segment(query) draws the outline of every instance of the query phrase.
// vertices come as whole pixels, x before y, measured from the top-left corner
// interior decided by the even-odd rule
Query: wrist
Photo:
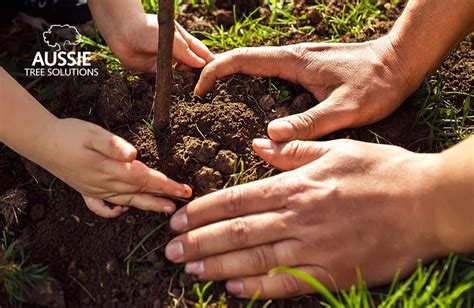
[[[58,148],[56,134],[58,128],[58,124],[62,120],[56,117],[52,117],[45,121],[40,134],[36,137],[36,142],[31,144],[31,147],[29,148],[27,153],[21,154],[31,161],[35,163],[48,170],[50,170],[51,163],[57,160],[57,156],[53,154],[58,153]]]
[[[390,71],[399,76],[406,89],[404,93],[405,98],[407,97],[416,91],[422,83],[426,75],[426,70],[416,57],[417,53],[410,51],[409,47],[397,33],[393,29],[390,33],[374,41],[375,48],[379,48],[380,59],[385,66],[389,67]]]

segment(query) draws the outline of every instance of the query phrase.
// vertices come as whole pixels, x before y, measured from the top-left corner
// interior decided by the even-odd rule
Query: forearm
[[[453,0],[449,1],[441,0],[410,0],[400,18],[398,19],[389,35],[390,40],[395,50],[403,61],[402,65],[411,87],[415,90],[422,81],[424,77],[434,72],[447,54],[467,35],[474,30],[474,1],[470,0]]]
[[[40,158],[39,151],[45,147],[45,137],[55,122],[57,118],[49,112],[33,97],[24,89],[0,66],[0,142],[4,143],[13,150],[29,159],[39,163]]]
[[[440,240],[447,253],[457,252],[458,253],[474,252],[474,147],[474,136],[439,155],[436,170],[436,182],[431,205],[434,207],[434,219],[433,223],[436,225]]]

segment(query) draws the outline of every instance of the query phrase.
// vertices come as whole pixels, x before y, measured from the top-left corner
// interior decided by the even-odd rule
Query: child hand
[[[131,206],[148,211],[171,213],[175,211],[176,207],[174,201],[145,194],[145,192],[162,193],[170,196],[187,198],[191,196],[192,192],[189,186],[177,183],[159,172],[149,168],[142,163],[136,160],[137,152],[133,146],[123,139],[94,124],[75,119],[64,119],[56,121],[49,133],[43,148],[43,156],[38,162],[56,176],[82,194],[89,209],[99,216],[107,218],[115,218],[122,214]],[[111,208],[104,204],[104,200],[119,205]]]
[[[158,31],[159,27],[158,23],[157,16],[153,14],[146,14],[143,9],[140,1],[122,0],[93,0],[88,2],[90,8],[95,21],[102,35],[113,52],[120,60],[125,67],[131,70],[156,73],[156,65],[158,41]],[[202,42],[191,35],[180,24],[176,23],[173,54],[175,61],[178,65],[178,69],[193,68],[201,68],[214,59],[214,56]]]

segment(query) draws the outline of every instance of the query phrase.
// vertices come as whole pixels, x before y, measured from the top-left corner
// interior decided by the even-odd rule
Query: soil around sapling
[[[268,79],[236,75],[219,82],[213,92],[203,98],[196,98],[191,95],[199,74],[190,72],[176,72],[170,125],[165,132],[155,131],[147,122],[150,118],[152,106],[154,81],[152,76],[133,77],[114,74],[103,80],[89,79],[68,79],[63,82],[57,96],[48,102],[48,108],[61,111],[61,117],[76,117],[102,125],[131,142],[139,151],[138,159],[178,181],[190,184],[196,197],[245,181],[253,181],[271,174],[271,168],[259,159],[251,148],[252,139],[266,137],[266,125],[279,113],[290,114],[310,108],[317,102],[299,86],[287,84],[289,94],[296,99],[278,103],[278,92],[272,91]],[[87,210],[80,196],[67,186],[59,181],[51,187],[51,179],[48,173],[31,162],[24,160],[22,166],[31,180],[22,196],[29,208],[27,214],[28,224],[17,224],[10,214],[4,216],[7,223],[13,228],[21,229],[21,240],[31,244],[32,260],[49,266],[50,273],[57,279],[62,287],[66,305],[97,305],[117,303],[129,305],[150,305],[152,297],[161,304],[169,304],[172,298],[167,294],[171,284],[171,292],[178,297],[181,293],[181,289],[190,290],[196,281],[183,273],[181,268],[170,263],[164,258],[164,245],[173,237],[167,226],[154,234],[132,260],[130,275],[127,275],[125,258],[132,248],[155,227],[169,218],[164,215],[133,210],[117,220],[109,221],[97,217]],[[78,102],[75,106],[63,108],[62,104],[68,101]],[[93,297],[82,289],[78,284],[84,285]],[[245,173],[237,176],[242,165]],[[32,185],[38,187],[32,191],[28,191]],[[222,290],[222,286],[215,289],[218,294]],[[269,107],[267,100],[273,101]],[[106,75],[105,69],[100,75]],[[78,87],[70,86],[79,83]]]

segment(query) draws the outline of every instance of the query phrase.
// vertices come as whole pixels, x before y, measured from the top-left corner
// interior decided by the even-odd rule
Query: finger
[[[196,55],[202,59],[203,59],[208,63],[214,60],[214,56],[209,50],[205,44],[187,32],[179,23],[175,22],[177,31],[180,33],[187,43],[189,47]]]
[[[148,167],[139,161],[136,160],[130,163],[122,163],[114,161],[109,161],[105,162],[102,168],[104,173],[110,174],[113,180],[134,185],[136,187],[135,192],[145,192],[162,193],[177,197],[188,198],[192,196],[192,189],[187,185],[177,183],[162,173]]]
[[[229,292],[235,296],[243,298],[250,298],[259,292],[259,299],[279,299],[293,297],[308,294],[312,294],[317,292],[311,286],[302,280],[288,274],[278,274],[274,276],[264,275],[249,277],[228,281],[226,287]],[[334,289],[332,281],[329,275],[322,268],[306,266],[297,268],[315,278],[329,289]]]
[[[268,244],[210,257],[203,260],[187,263],[185,267],[185,272],[189,274],[197,276],[200,280],[213,281],[217,281],[235,278],[265,274],[275,267],[282,266],[294,266],[298,265],[298,257],[292,253],[298,249],[298,241],[294,240],[287,240],[279,242]]]
[[[195,200],[177,212],[170,221],[170,225],[173,230],[179,232],[183,232],[226,219],[243,216],[254,213],[261,213],[284,208],[288,202],[289,191],[292,189],[297,189],[299,179],[295,177],[289,177],[286,175],[279,175],[274,177],[258,181],[250,184],[246,184],[233,187],[210,194]]]
[[[137,154],[137,150],[129,143],[120,137],[117,136],[98,126],[93,125],[91,131],[92,135],[91,138],[85,146],[90,149],[98,152],[112,159],[124,162],[130,162],[136,159]]]
[[[179,61],[176,61],[175,59],[175,69],[178,71],[188,71],[188,72],[193,70],[193,68]]]
[[[128,195],[123,195],[107,198],[107,201],[111,202],[111,203],[129,207],[134,207],[141,210],[146,211],[150,211],[154,212],[171,214],[175,212],[176,206],[174,202],[168,199],[163,198],[155,197],[151,195],[139,194],[130,194]]]
[[[271,139],[277,142],[285,142],[293,140],[309,140],[318,138],[324,136],[337,130],[354,126],[357,120],[357,116],[352,104],[343,100],[334,94],[327,99],[311,109],[303,113],[275,120],[270,123],[268,127],[268,133]]]
[[[190,47],[185,39],[181,35],[176,29],[177,33],[175,35],[173,51],[173,56],[179,61],[189,66],[197,68],[201,68],[205,66],[207,62],[196,54]]]
[[[232,74],[239,73],[267,77],[277,77],[291,81],[296,81],[296,71],[288,68],[295,67],[294,63],[298,58],[297,54],[293,51],[291,46],[285,46],[283,47],[263,47],[234,49],[219,56],[205,67],[195,89],[195,96],[203,96],[211,90],[215,85],[216,81]]]
[[[282,240],[290,238],[293,230],[286,230],[286,221],[291,214],[287,211],[283,212],[271,212],[236,218],[209,225],[205,227],[193,230],[183,235],[179,236],[169,243],[165,250],[166,257],[171,261],[176,263],[180,263],[199,260],[212,255],[216,255],[224,253]]]
[[[128,210],[126,207],[118,206],[111,208],[105,204],[106,203],[102,200],[90,197],[84,196],[83,195],[84,202],[85,200],[86,205],[92,212],[101,217],[109,219],[116,218],[120,216]]]
[[[323,145],[325,143],[308,141],[294,141],[286,143],[277,143],[268,139],[255,139],[253,142],[253,147],[256,153],[263,159],[277,168],[284,170],[291,170],[299,168],[323,156],[329,150]]]

